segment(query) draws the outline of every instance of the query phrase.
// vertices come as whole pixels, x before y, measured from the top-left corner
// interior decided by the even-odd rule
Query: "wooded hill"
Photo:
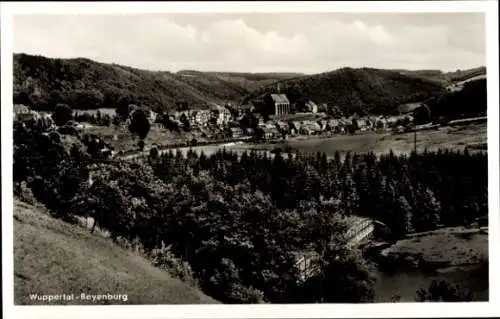
[[[191,108],[207,108],[215,103],[223,105],[228,102],[244,104],[259,96],[276,91],[277,83],[292,102],[310,99],[317,103],[325,103],[336,106],[345,113],[376,113],[383,114],[395,112],[400,103],[417,102],[441,95],[444,91],[444,86],[452,80],[462,80],[485,72],[485,67],[450,73],[432,70],[411,71],[399,70],[394,71],[368,68],[355,69],[345,68],[320,74],[308,75],[297,73],[248,73],[226,72],[202,72],[190,70],[183,70],[176,73],[164,71],[150,71],[114,64],[101,63],[82,58],[68,59],[59,59],[23,54],[14,54],[14,103],[26,104],[38,110],[52,110],[57,103],[66,103],[74,109],[114,108],[123,103],[142,105],[150,107],[155,110],[170,111],[176,110],[179,103],[184,102]]]
[[[464,81],[477,76],[482,75],[486,75],[486,67],[482,66],[480,67],[463,70],[458,70],[451,72],[444,72],[440,70],[393,70],[405,75],[415,76],[430,80],[433,80],[443,84],[444,85],[448,85],[457,82]]]
[[[146,105],[154,109],[175,110],[177,102],[186,102],[192,108],[205,108],[214,103],[222,104],[228,101],[239,101],[244,96],[249,93],[248,89],[234,81],[229,81],[215,75],[204,73],[199,73],[195,76],[186,76],[169,72],[157,72],[142,70],[115,64],[105,64],[82,58],[72,59],[55,59],[23,54],[14,54],[14,98],[18,103],[29,104],[38,109],[52,109],[58,103],[65,103],[76,109],[94,109],[104,107],[113,108],[123,100],[131,104]],[[20,94],[26,92],[30,100],[26,102],[26,94]]]
[[[402,103],[417,102],[425,100],[433,96],[437,96],[444,92],[444,87],[439,83],[419,77],[404,75],[396,71],[368,68],[355,69],[349,68],[343,68],[335,71],[280,81],[280,89],[283,94],[284,92],[292,103],[307,100],[311,100],[317,103],[324,103],[337,107],[345,113],[350,114],[354,113],[363,114],[369,113],[382,114],[393,113],[397,111],[397,106]],[[276,92],[277,85],[273,84],[253,92],[246,97],[244,102],[248,102],[265,94]]]
[[[304,76],[304,74],[300,73],[275,73],[252,73],[230,72],[205,72],[189,70],[183,70],[176,73],[183,76],[200,77],[216,77],[225,81],[239,85],[245,89],[250,92],[262,87],[276,82],[280,80],[288,79],[293,78]]]

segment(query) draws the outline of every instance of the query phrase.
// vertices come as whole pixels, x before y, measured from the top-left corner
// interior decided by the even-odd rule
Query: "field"
[[[376,154],[381,154],[389,152],[392,149],[395,154],[409,153],[413,150],[414,144],[414,133],[408,133],[396,135],[389,133],[380,133],[370,132],[368,133],[361,133],[354,135],[340,135],[328,138],[315,136],[301,137],[293,138],[283,143],[275,144],[245,145],[238,145],[233,148],[246,149],[253,148],[267,150],[271,150],[276,147],[281,147],[290,146],[292,149],[310,153],[323,152],[331,158],[337,150],[341,155],[349,151],[357,153],[363,153],[372,151]],[[443,127],[437,130],[430,130],[417,132],[417,151],[423,151],[426,147],[429,152],[441,148],[458,149],[463,150],[467,145],[476,147],[487,142],[487,130],[486,125],[469,125],[471,126],[451,127]]]
[[[95,126],[84,130],[84,133],[90,134],[94,134],[102,138],[107,143],[114,147],[115,151],[123,151],[138,150],[138,137],[130,133],[127,128],[112,126],[107,127],[101,126]],[[147,146],[157,145],[159,146],[190,141],[195,138],[199,141],[203,140],[199,135],[195,135],[192,133],[174,133],[161,128],[155,125],[154,124],[145,140]]]
[[[428,287],[432,280],[445,280],[453,282],[471,290],[475,296],[475,300],[488,300],[488,269],[483,268],[488,259],[488,235],[477,229],[466,229],[458,226],[457,228],[446,228],[425,233],[417,234],[400,241],[381,253],[385,256],[390,256],[389,262],[394,262],[398,258],[418,257],[436,267],[436,271],[432,273],[425,273],[417,271],[403,271],[390,275],[381,272],[377,273],[378,281],[376,285],[377,295],[380,301],[388,301],[395,294],[399,294],[401,301],[410,301],[414,298],[416,290],[423,287]]]
[[[199,291],[176,279],[172,278],[165,272],[153,266],[140,256],[111,243],[108,239],[92,234],[85,230],[53,218],[33,206],[21,202],[15,201],[14,208],[14,289],[15,305],[36,304],[48,304],[41,301],[31,301],[28,294],[71,294],[80,295],[80,293],[95,294],[128,294],[128,301],[117,304],[172,304],[217,303]],[[74,300],[72,301],[54,301],[50,304],[95,304],[100,302]]]

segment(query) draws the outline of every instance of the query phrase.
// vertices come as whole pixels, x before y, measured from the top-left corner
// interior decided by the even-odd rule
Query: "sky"
[[[16,15],[13,20],[14,52],[64,58],[85,57],[99,62],[114,63],[150,70],[175,71],[186,69],[204,71],[266,72],[285,72],[316,73],[328,71],[343,67],[369,67],[391,69],[437,69],[449,71],[486,65],[485,15],[481,13],[236,13],[226,14],[204,13],[179,14],[97,15]]]

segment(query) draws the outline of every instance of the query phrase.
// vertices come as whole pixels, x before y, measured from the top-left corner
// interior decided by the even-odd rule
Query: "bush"
[[[263,292],[257,289],[250,287],[246,287],[240,284],[233,284],[231,287],[227,297],[231,300],[231,299],[236,303],[253,304],[257,304],[264,303],[264,296]]]
[[[194,277],[194,273],[190,266],[188,262],[181,260],[174,255],[169,246],[169,247],[159,249],[155,249],[149,254],[149,258],[152,262],[154,266],[158,267],[167,271],[170,275],[183,281],[192,284],[190,285],[198,286],[198,282]]]
[[[14,183],[14,193],[20,200],[29,204],[33,205],[37,202],[32,190],[28,187],[27,181],[24,181],[20,182]]]
[[[58,104],[55,108],[53,116],[54,121],[57,126],[62,126],[68,122],[73,118],[71,108],[66,104]]]
[[[425,302],[425,301],[442,302],[455,302],[472,301],[472,294],[468,290],[461,287],[457,285],[452,285],[444,281],[436,282],[434,279],[428,289],[418,289],[417,294],[416,301]]]

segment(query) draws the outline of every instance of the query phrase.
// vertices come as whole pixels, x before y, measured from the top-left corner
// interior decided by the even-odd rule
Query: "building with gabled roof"
[[[285,115],[290,113],[290,103],[286,95],[284,94],[270,94],[268,99],[267,100],[271,103],[274,108],[274,115],[277,116]]]

